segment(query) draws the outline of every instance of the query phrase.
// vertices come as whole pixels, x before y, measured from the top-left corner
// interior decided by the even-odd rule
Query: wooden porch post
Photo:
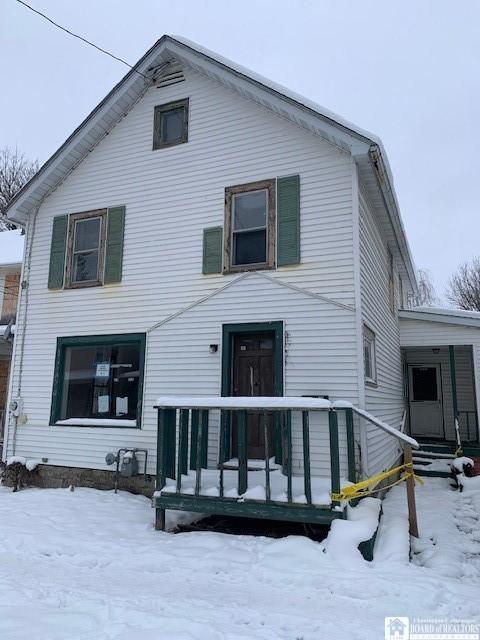
[[[411,474],[406,480],[407,502],[408,506],[409,530],[410,535],[419,538],[415,495],[415,482],[414,478]],[[412,458],[412,450],[410,444],[404,443],[404,464],[413,465]],[[413,470],[409,467],[409,471]]]

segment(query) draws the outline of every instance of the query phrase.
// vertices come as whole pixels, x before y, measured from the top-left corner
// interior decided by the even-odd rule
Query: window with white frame
[[[377,382],[376,369],[376,360],[375,337],[375,333],[368,327],[364,324],[363,333],[364,365],[365,381],[374,384]]]

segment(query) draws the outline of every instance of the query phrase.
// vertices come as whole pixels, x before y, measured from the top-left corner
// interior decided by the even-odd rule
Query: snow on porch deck
[[[248,490],[240,496],[237,489],[238,485],[238,472],[234,470],[224,470],[224,498],[266,501],[265,480],[265,470],[254,470],[248,471]],[[318,506],[331,506],[331,482],[330,477],[311,477],[312,503]],[[202,469],[200,491],[200,496],[220,497],[220,471],[211,469]],[[287,491],[287,476],[282,473],[280,469],[274,469],[270,473],[271,500],[278,502],[288,502]],[[292,502],[298,504],[307,504],[305,493],[303,476],[292,476]],[[182,476],[181,494],[195,495],[196,472],[192,471]],[[176,481],[167,477],[165,488],[155,494],[157,498],[162,494],[169,494],[176,493]],[[341,477],[341,488],[349,486],[353,483]]]

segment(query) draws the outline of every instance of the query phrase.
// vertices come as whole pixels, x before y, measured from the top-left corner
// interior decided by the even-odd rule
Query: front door
[[[264,332],[256,334],[249,333],[243,334],[235,334],[233,337],[232,396],[275,396],[274,362],[275,348],[275,332]],[[264,427],[260,412],[249,411],[247,420],[248,454],[248,459],[265,459],[265,448]],[[273,429],[274,422],[272,414],[268,414],[267,421],[269,448],[269,455],[273,455],[274,448]],[[232,453],[234,457],[238,455],[236,420],[234,419],[233,423],[232,444]]]
[[[411,432],[413,436],[443,439],[444,435],[443,413],[440,363],[431,365],[409,365],[409,394],[410,414]]]

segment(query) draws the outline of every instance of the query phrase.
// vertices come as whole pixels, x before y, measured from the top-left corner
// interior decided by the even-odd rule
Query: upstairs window
[[[363,333],[364,366],[365,380],[366,382],[372,384],[376,384],[377,380],[376,365],[375,333],[368,327],[364,324]]]
[[[265,181],[226,188],[225,193],[225,233],[224,246],[225,250],[224,263],[226,272],[275,268],[275,180],[269,180]]]
[[[103,269],[105,242],[105,225],[107,210],[103,209],[86,213],[72,214],[70,218],[69,229],[68,252],[67,273],[66,286],[72,288],[78,287],[95,286],[101,284]]]
[[[154,112],[154,125],[153,150],[188,142],[188,98],[180,101],[169,103],[164,105],[156,106]]]

